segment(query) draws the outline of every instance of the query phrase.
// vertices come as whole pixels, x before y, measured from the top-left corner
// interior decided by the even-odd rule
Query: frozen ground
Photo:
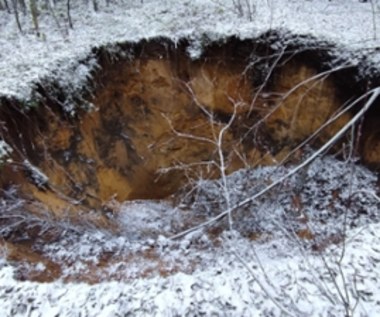
[[[0,251],[0,316],[211,316],[345,316],[345,306],[354,316],[380,316],[380,246],[379,202],[373,194],[376,190],[376,177],[365,169],[326,158],[319,160],[300,174],[234,214],[234,231],[227,233],[225,220],[205,231],[198,231],[174,241],[169,238],[178,232],[207,219],[225,208],[223,197],[219,197],[220,185],[217,181],[201,181],[189,194],[178,197],[179,207],[160,201],[139,201],[122,204],[116,220],[121,225],[119,234],[87,228],[61,228],[58,239],[48,244],[36,243],[34,247],[51,261],[61,265],[61,279],[48,283],[21,281],[30,272],[48,274],[44,263],[7,262],[4,258],[9,250],[5,248]],[[369,63],[379,61],[375,51],[378,41],[377,27],[380,17],[376,1],[361,3],[356,0],[253,0],[256,9],[250,22],[249,16],[239,17],[229,0],[145,0],[143,5],[139,0],[120,1],[118,6],[112,5],[95,13],[86,8],[73,10],[74,29],[67,35],[58,30],[54,21],[47,17],[40,21],[43,36],[39,39],[32,33],[30,21],[22,21],[26,34],[20,37],[13,17],[0,11],[0,94],[23,99],[30,99],[33,84],[47,77],[57,78],[64,89],[71,92],[82,87],[96,63],[90,53],[91,47],[160,36],[176,39],[186,36],[194,40],[193,53],[197,53],[197,44],[203,33],[214,39],[232,35],[247,38],[274,29],[334,42],[352,63],[357,63],[367,54]],[[240,201],[287,172],[287,167],[239,171],[228,177],[232,201]],[[79,63],[81,59],[87,59],[87,66]],[[10,228],[1,228],[2,234]]]
[[[328,40],[336,44],[339,51],[354,64],[365,58],[367,65],[377,64],[380,55],[373,50],[378,44],[378,26],[380,19],[379,7],[376,0],[362,3],[357,0],[248,0],[255,7],[250,15],[245,7],[244,16],[240,17],[231,0],[145,0],[143,5],[140,0],[111,1],[111,6],[96,13],[89,9],[78,1],[72,5],[80,6],[71,12],[75,27],[66,36],[65,23],[62,18],[59,30],[53,18],[46,16],[40,20],[41,38],[33,34],[31,21],[21,15],[25,36],[20,36],[13,16],[0,12],[0,94],[25,99],[30,98],[32,84],[46,77],[55,77],[62,86],[69,91],[79,89],[89,75],[92,67],[96,67],[90,56],[91,47],[127,41],[135,41],[160,36],[164,36],[174,39],[185,37],[193,38],[197,48],[197,42],[205,33],[211,40],[233,35],[243,38],[254,37],[270,30],[280,30],[285,34],[289,32],[298,35],[311,35],[321,40]],[[89,58],[89,67],[85,67],[77,61]],[[63,8],[57,10],[57,17],[64,16],[65,12]]]
[[[147,279],[135,279],[128,282],[106,282],[94,285],[79,283],[64,284],[60,282],[50,283],[16,282],[13,277],[12,268],[5,264],[0,271],[0,316],[202,316],[286,316],[285,311],[289,311],[289,316],[344,316],[344,306],[338,292],[347,293],[356,316],[379,316],[380,312],[379,278],[378,265],[380,258],[379,238],[378,233],[380,228],[377,223],[350,232],[346,245],[345,256],[339,268],[336,263],[339,258],[340,248],[333,248],[324,256],[305,254],[296,247],[288,245],[285,241],[276,240],[263,244],[250,242],[236,235],[224,238],[223,248],[219,248],[211,252],[197,252],[192,248],[184,248],[183,252],[194,252],[193,256],[201,257],[208,264],[197,269],[191,274],[179,273],[166,277],[155,276]],[[250,271],[238,260],[235,253],[246,260]],[[170,253],[171,243],[167,241],[166,252]],[[347,287],[342,286],[343,278]]]
[[[177,207],[166,201],[139,201],[123,203],[114,219],[120,226],[117,234],[89,228],[75,230],[68,225],[56,239],[48,244],[36,241],[33,249],[43,253],[45,257],[61,266],[61,278],[55,282],[41,283],[17,280],[29,272],[49,273],[43,263],[0,262],[0,316],[7,316],[256,316],[344,316],[346,306],[356,316],[378,316],[380,312],[380,270],[379,200],[373,194],[376,187],[376,176],[360,166],[326,157],[317,160],[299,176],[294,176],[276,190],[269,193],[234,214],[234,231],[228,231],[223,221],[203,230],[199,230],[179,239],[171,240],[171,236],[208,218],[224,208],[219,181],[201,181],[190,191],[185,190]],[[240,201],[286,173],[292,166],[278,168],[271,167],[237,171],[227,178],[232,201]],[[300,202],[291,199],[297,196]]]

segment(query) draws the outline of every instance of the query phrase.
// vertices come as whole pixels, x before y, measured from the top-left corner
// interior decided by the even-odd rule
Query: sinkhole
[[[205,41],[202,53],[195,57],[191,41],[184,39],[176,42],[163,38],[118,44],[111,51],[106,47],[93,49],[99,66],[93,73],[91,80],[91,93],[83,92],[75,116],[68,113],[60,106],[67,96],[55,88],[54,82],[35,85],[36,98],[33,107],[25,107],[21,101],[3,98],[0,110],[1,136],[10,148],[7,159],[2,162],[0,184],[4,192],[15,185],[19,195],[25,198],[26,208],[32,212],[46,210],[58,217],[84,215],[88,211],[97,213],[96,221],[102,223],[104,212],[112,212],[112,201],[151,199],[172,199],[180,189],[198,179],[214,179],[242,168],[295,162],[302,157],[302,149],[295,150],[304,140],[308,146],[317,148],[333,136],[365,104],[366,98],[330,123],[326,123],[353,100],[375,86],[379,79],[358,79],[357,68],[349,66],[332,66],[330,53],[320,45],[309,48],[293,44],[285,48],[273,46],[274,37],[245,40],[231,38],[216,42]],[[378,120],[380,113],[377,101],[355,130],[356,150],[362,162],[376,169],[380,162],[380,149]],[[343,156],[351,136],[347,135],[335,143],[331,151]],[[88,109],[80,108],[83,98],[93,105]]]

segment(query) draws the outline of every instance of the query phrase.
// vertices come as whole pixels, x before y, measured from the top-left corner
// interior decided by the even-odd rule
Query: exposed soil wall
[[[220,159],[221,153],[228,173],[247,166],[275,164],[284,159],[295,146],[318,130],[329,118],[350,100],[371,87],[362,83],[350,87],[343,79],[348,70],[321,75],[326,70],[320,52],[311,50],[294,53],[294,49],[280,53],[259,41],[239,41],[231,38],[224,43],[211,43],[199,59],[191,60],[186,51],[189,45],[185,40],[177,43],[162,39],[134,44],[124,44],[119,47],[131,57],[115,59],[104,49],[98,50],[100,69],[94,76],[95,92],[89,99],[96,107],[90,111],[79,111],[75,117],[65,114],[56,100],[65,96],[53,96],[40,87],[39,94],[43,96],[36,108],[26,110],[18,102],[4,99],[0,110],[1,132],[4,140],[13,148],[12,163],[2,164],[1,184],[4,189],[17,184],[20,193],[29,200],[29,209],[36,211],[43,207],[59,216],[95,209],[100,211],[112,199],[123,200],[168,197],[192,179],[216,177],[220,176]],[[371,114],[360,126],[360,153],[364,162],[376,168],[380,162],[379,130],[376,121],[379,115],[379,108],[377,104]],[[351,112],[345,114],[322,131],[310,142],[310,146],[318,146],[329,138],[351,118]],[[338,143],[335,150],[341,149]]]

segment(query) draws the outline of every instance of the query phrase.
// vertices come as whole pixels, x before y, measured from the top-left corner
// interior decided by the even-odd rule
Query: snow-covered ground
[[[135,201],[122,204],[119,213],[113,216],[119,225],[117,233],[97,229],[68,227],[52,242],[46,245],[36,240],[33,249],[43,253],[46,258],[61,266],[61,278],[55,282],[41,283],[16,280],[29,272],[44,272],[46,268],[43,263],[10,263],[3,259],[0,263],[0,316],[7,316],[264,316],[343,316],[348,310],[356,316],[378,316],[380,312],[380,272],[378,268],[380,261],[380,224],[379,201],[374,195],[376,188],[376,176],[366,169],[351,162],[341,162],[329,156],[316,160],[301,176],[295,175],[277,189],[266,194],[233,214],[234,230],[229,232],[223,220],[207,229],[198,230],[178,239],[170,239],[173,235],[216,214],[225,207],[219,180],[198,182],[194,190],[180,194],[181,202],[174,205],[166,201]],[[227,177],[231,202],[242,200],[287,173],[293,166],[240,170]],[[293,200],[297,195],[299,202]]]
[[[50,283],[16,282],[13,277],[12,267],[5,265],[0,272],[0,316],[192,316],[286,316],[285,311],[289,311],[289,316],[344,316],[344,307],[339,291],[344,299],[347,293],[356,316],[379,316],[380,312],[379,276],[378,265],[380,260],[379,235],[380,225],[374,224],[350,232],[346,245],[345,256],[339,268],[337,264],[340,254],[340,248],[335,248],[323,256],[305,254],[294,246],[287,245],[285,241],[276,240],[266,244],[252,243],[236,235],[224,237],[224,247],[208,252],[193,254],[203,258],[207,265],[197,269],[191,274],[179,273],[166,277],[157,276],[146,279],[136,279],[125,282],[108,282],[92,285],[81,283],[73,283],[65,284],[61,282]],[[238,259],[236,255],[248,261],[249,271]],[[195,252],[193,248],[184,246],[183,252]],[[167,243],[165,252],[170,252],[170,242]]]
[[[242,1],[245,15],[240,17],[231,0],[144,0],[143,4],[138,0],[112,1],[110,7],[102,7],[103,1],[99,12],[94,12],[79,1],[72,4],[79,7],[72,10],[74,28],[66,35],[66,23],[62,17],[59,30],[53,17],[46,15],[40,19],[41,38],[37,37],[32,30],[32,23],[29,17],[20,16],[25,35],[20,37],[14,17],[4,12],[0,13],[0,94],[23,99],[31,98],[32,83],[36,83],[46,77],[55,77],[61,85],[69,91],[79,89],[95,64],[91,62],[91,48],[104,45],[128,41],[132,42],[164,35],[175,40],[184,37],[194,39],[194,48],[205,33],[210,39],[218,39],[233,35],[243,38],[252,38],[270,30],[279,30],[285,34],[289,32],[296,35],[311,35],[320,40],[326,40],[336,44],[339,50],[355,65],[365,55],[367,64],[376,64],[380,59],[380,55],[372,50],[379,44],[378,26],[380,26],[380,14],[377,0],[362,3],[357,0],[256,0]],[[85,67],[78,61],[90,58],[89,67]],[[57,10],[57,17],[65,16],[64,7]],[[254,6],[251,15],[245,5],[246,1]]]
[[[44,264],[10,263],[5,260],[7,249],[0,251],[0,316],[280,316],[344,316],[347,311],[356,316],[380,316],[380,224],[379,203],[376,197],[376,176],[359,166],[343,163],[328,157],[317,161],[306,170],[234,214],[234,231],[226,231],[224,220],[207,231],[197,231],[176,240],[170,240],[171,236],[224,210],[225,206],[218,181],[201,181],[189,195],[181,196],[178,205],[157,201],[137,201],[123,204],[116,220],[120,225],[118,234],[94,229],[63,230],[57,242],[35,246],[50,260],[61,265],[61,279],[47,284],[18,280],[21,273],[30,270],[45,272]],[[77,90],[84,84],[96,62],[91,56],[91,49],[98,46],[162,36],[177,39],[187,37],[194,41],[192,53],[196,55],[198,46],[204,34],[213,40],[233,35],[243,38],[254,37],[273,29],[300,35],[308,35],[335,43],[338,51],[355,64],[368,54],[368,64],[380,61],[375,49],[379,43],[377,31],[380,20],[379,8],[375,0],[364,3],[354,0],[250,0],[256,9],[251,16],[240,17],[230,0],[143,0],[120,1],[95,13],[79,3],[72,13],[75,28],[66,35],[59,31],[52,17],[41,17],[40,25],[43,36],[38,39],[32,31],[31,22],[21,15],[25,35],[20,36],[13,16],[0,11],[0,94],[29,100],[35,83],[47,77],[56,79],[68,92]],[[285,174],[289,167],[237,171],[227,179],[232,202],[244,199]],[[83,281],[89,275],[101,282],[92,285]]]

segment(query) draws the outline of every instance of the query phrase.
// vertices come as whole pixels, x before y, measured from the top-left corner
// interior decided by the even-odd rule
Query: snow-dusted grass
[[[349,309],[356,316],[380,316],[380,278],[378,267],[380,260],[380,233],[378,201],[371,193],[376,192],[376,176],[360,166],[326,157],[318,160],[299,174],[290,178],[280,186],[233,213],[234,231],[216,234],[227,227],[223,221],[214,225],[218,230],[198,231],[177,240],[169,239],[175,234],[199,223],[225,209],[219,181],[201,180],[192,192],[177,206],[157,201],[125,202],[114,220],[121,226],[118,234],[82,227],[77,230],[59,229],[59,240],[46,244],[37,243],[33,246],[48,259],[61,265],[61,279],[51,283],[22,282],[16,279],[21,270],[45,271],[43,263],[10,263],[5,260],[8,250],[0,249],[0,316],[120,316],[131,315],[168,316],[172,315],[281,316],[287,311],[293,316],[343,316]],[[240,17],[230,0],[161,0],[129,1],[125,0],[95,13],[80,1],[72,11],[74,27],[66,36],[49,16],[41,17],[40,25],[42,37],[38,38],[33,34],[31,22],[21,15],[25,35],[19,35],[13,16],[0,11],[0,94],[26,100],[32,97],[33,83],[56,80],[61,89],[68,93],[68,100],[62,105],[69,111],[73,110],[70,94],[82,89],[98,65],[91,51],[93,47],[107,45],[112,49],[115,43],[165,36],[175,40],[186,37],[193,41],[189,54],[195,58],[201,53],[203,39],[221,39],[233,35],[243,38],[256,37],[270,30],[279,30],[284,36],[276,45],[286,45],[289,31],[295,35],[310,35],[336,44],[337,56],[357,65],[368,53],[367,68],[380,61],[379,54],[372,52],[378,43],[377,27],[380,17],[376,1],[374,6],[354,0],[254,0],[255,9],[252,21],[246,16]],[[227,186],[232,204],[245,199],[287,173],[292,166],[281,166],[238,171],[227,178]],[[17,215],[19,206],[4,202],[3,209]],[[7,151],[6,146],[0,144],[0,154]],[[84,280],[98,281],[95,285],[85,284]],[[11,231],[11,226],[2,232]]]
[[[85,316],[124,316],[128,314],[156,316],[179,315],[197,316],[201,315],[254,316],[278,316],[282,314],[254,279],[259,279],[271,294],[296,316],[343,316],[344,308],[340,300],[330,274],[318,255],[303,254],[283,240],[277,240],[263,244],[253,244],[237,235],[224,238],[224,248],[201,253],[198,251],[195,255],[202,258],[205,264],[191,274],[179,273],[164,278],[157,276],[147,279],[136,279],[127,283],[109,282],[92,285],[81,283],[64,284],[60,282],[44,284],[14,281],[12,268],[5,263],[0,271],[0,311],[2,316],[42,316],[77,316],[81,314]],[[357,316],[376,316],[380,313],[379,296],[379,278],[377,265],[380,260],[379,237],[379,224],[373,224],[351,232],[347,240],[345,257],[341,267],[349,292],[353,307],[357,304],[355,312]],[[334,248],[324,257],[337,277],[339,287],[343,288],[336,262],[339,255],[339,249]],[[237,247],[240,256],[245,258],[250,268],[255,275],[251,275],[237,259],[234,253]],[[265,267],[266,276],[262,272],[261,264]],[[193,248],[189,252],[196,252]]]
[[[91,62],[86,66],[78,61],[89,59],[91,48],[105,45],[128,41],[132,42],[159,36],[165,36],[175,40],[184,37],[193,39],[194,43],[192,54],[195,58],[200,52],[202,39],[205,34],[210,39],[220,39],[233,35],[243,38],[252,38],[271,30],[281,30],[284,34],[282,45],[286,45],[287,32],[297,35],[311,35],[320,40],[326,40],[336,44],[342,54],[354,64],[359,63],[363,56],[367,56],[367,66],[378,63],[380,55],[371,51],[379,44],[374,23],[379,23],[380,15],[376,1],[374,7],[376,11],[373,17],[371,3],[361,3],[357,0],[315,0],[311,1],[289,0],[253,0],[255,10],[252,22],[246,17],[240,17],[231,0],[194,0],[190,1],[180,0],[146,0],[143,4],[137,0],[114,1],[110,7],[101,7],[99,12],[94,12],[80,1],[75,3],[72,12],[74,27],[67,36],[57,26],[53,18],[46,15],[40,17],[40,26],[42,37],[38,38],[33,32],[31,20],[20,15],[25,33],[22,37],[18,31],[14,17],[4,12],[0,12],[0,80],[0,95],[12,96],[21,99],[30,99],[33,84],[47,77],[55,79],[68,92],[82,88],[95,64]],[[64,8],[57,8],[57,12],[64,16]],[[61,29],[65,26],[64,18],[61,18]]]
[[[7,143],[2,140],[0,140],[0,164],[5,162],[3,161],[6,160],[7,156],[12,153],[12,149]]]
[[[328,156],[317,160],[300,175],[291,177],[279,190],[273,191],[233,215],[235,230],[215,235],[215,230],[196,231],[180,239],[169,239],[176,233],[196,224],[224,208],[224,203],[219,180],[199,182],[197,189],[178,207],[167,202],[153,201],[126,202],[120,206],[120,212],[113,216],[120,227],[117,234],[97,229],[82,227],[77,230],[62,230],[59,239],[47,244],[35,243],[34,249],[41,251],[45,258],[61,265],[63,279],[50,283],[23,282],[15,280],[21,270],[45,271],[43,263],[30,264],[0,262],[0,316],[79,316],[117,316],[134,315],[165,316],[170,315],[283,316],[285,309],[292,316],[343,316],[346,311],[344,302],[348,302],[355,316],[377,316],[380,312],[380,300],[379,296],[380,278],[377,267],[380,262],[380,234],[378,199],[363,192],[374,192],[376,188],[376,176],[366,169],[351,162],[342,162]],[[231,190],[231,202],[239,201],[287,173],[294,165],[241,170],[227,177]],[[297,233],[307,228],[313,236],[301,240]],[[293,196],[299,196],[303,206],[294,205]],[[227,227],[227,222],[213,225],[221,230]],[[94,285],[85,284],[82,280],[99,281]],[[281,304],[281,310],[269,297]],[[6,250],[0,255],[6,256]]]
[[[343,234],[345,224],[350,228],[359,227],[373,221],[377,223],[380,219],[377,200],[361,191],[365,190],[376,191],[376,183],[377,177],[366,169],[353,163],[341,162],[329,157],[318,159],[299,173],[289,178],[277,188],[273,189],[261,197],[253,200],[251,204],[235,211],[233,216],[235,224],[234,228],[242,234],[257,232],[284,235],[278,231],[280,227],[289,232],[293,231],[310,230],[315,234],[316,239]],[[248,169],[237,171],[229,176],[227,186],[230,191],[231,204],[235,205],[259,192],[267,186],[284,176],[291,170],[291,166],[269,167],[255,169]],[[192,194],[185,197],[181,205],[190,207],[193,214],[206,215],[211,218],[227,208],[220,193],[222,185],[219,180],[201,180],[195,188]]]

